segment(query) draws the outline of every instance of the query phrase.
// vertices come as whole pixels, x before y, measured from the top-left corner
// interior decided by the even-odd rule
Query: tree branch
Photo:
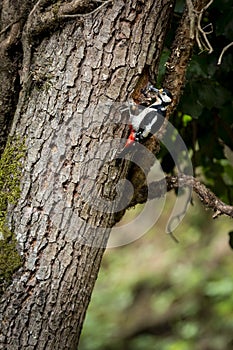
[[[105,6],[112,2],[112,0],[101,1],[91,0],[74,0],[68,3],[64,2],[60,3],[56,2],[55,4],[49,6],[46,10],[41,6],[37,8],[36,16],[34,16],[34,21],[31,27],[31,34],[34,36],[38,36],[42,33],[48,30],[52,30],[56,29],[58,25],[68,19],[83,18],[93,14],[101,9]],[[100,2],[99,6],[95,5]]]
[[[191,14],[202,14],[204,10],[209,3],[209,0],[194,0],[192,3],[191,0],[187,0],[187,6],[184,12],[175,36],[171,49],[171,54],[166,66],[165,78],[162,86],[166,88],[172,93],[173,97],[172,105],[168,108],[166,116],[168,120],[178,104],[182,89],[185,83],[185,77],[187,69],[192,53],[193,48],[195,44],[195,35],[191,33],[196,33],[197,27],[197,19],[193,22]],[[145,182],[145,177],[140,169],[134,167],[130,179],[136,189],[133,201],[135,206],[138,198],[140,204],[140,193],[146,185]],[[156,154],[158,153],[160,148],[158,140],[162,140],[163,136],[166,131],[167,125],[167,120],[164,123],[156,135],[155,135],[157,139],[151,138],[145,146],[148,148],[151,153]]]
[[[166,176],[165,180],[167,184],[167,191],[171,191],[171,190],[184,187],[188,187],[192,189],[198,196],[205,207],[211,209],[215,212],[212,218],[216,218],[220,215],[226,215],[233,218],[233,207],[227,204],[222,201],[212,192],[203,184],[195,178],[188,175],[182,174],[178,176]],[[148,199],[150,200],[164,196],[164,180],[152,182],[149,186],[149,190],[146,185],[141,188],[137,198],[137,203],[131,202],[130,206],[134,206],[138,203],[145,203]],[[150,195],[147,199],[147,194],[148,192]]]
[[[210,5],[212,4],[213,0],[210,0],[207,5],[202,8],[198,15],[197,20],[196,39],[198,46],[201,50],[207,50],[209,54],[213,52],[213,50],[212,46],[209,41],[207,37],[207,35],[212,33],[213,31],[212,24],[208,25],[202,29],[201,24],[203,14]],[[208,28],[206,27],[210,25],[210,29],[207,33],[204,29]]]
[[[217,65],[221,65],[222,59],[224,54],[233,44],[233,42],[231,42],[231,43],[224,47],[220,55],[218,60]]]
[[[163,85],[171,91],[173,95],[173,102],[167,113],[168,118],[172,114],[176,107],[179,101],[181,95],[181,91],[185,83],[185,77],[188,64],[192,55],[192,51],[195,44],[195,37],[194,33],[196,33],[196,38],[200,29],[199,27],[202,16],[205,10],[210,4],[210,0],[196,0],[192,2],[189,0],[187,0],[187,6],[184,12],[179,26],[176,33],[171,49],[171,54],[169,59],[166,65],[166,70],[165,77]],[[198,18],[198,22],[196,19],[194,22],[194,16]]]

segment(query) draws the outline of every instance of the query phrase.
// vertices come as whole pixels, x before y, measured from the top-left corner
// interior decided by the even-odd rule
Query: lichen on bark
[[[21,266],[21,259],[16,246],[16,239],[13,231],[7,226],[7,214],[8,206],[15,204],[20,196],[20,181],[22,169],[22,160],[25,154],[26,149],[24,140],[22,140],[18,137],[10,137],[7,143],[3,154],[0,160],[0,295],[8,284],[10,283],[12,274]]]

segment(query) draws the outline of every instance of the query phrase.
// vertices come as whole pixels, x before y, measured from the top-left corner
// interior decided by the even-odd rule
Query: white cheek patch
[[[164,102],[169,103],[171,102],[171,98],[170,97],[166,95],[164,101]]]
[[[163,103],[169,104],[171,101],[171,99],[168,95],[164,94],[165,95],[161,95],[161,96]]]

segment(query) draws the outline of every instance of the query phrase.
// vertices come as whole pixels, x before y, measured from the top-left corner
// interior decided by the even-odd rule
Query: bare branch
[[[212,4],[213,0],[212,0],[199,11],[196,10],[192,0],[186,0],[186,4],[188,11],[188,15],[190,23],[190,39],[192,39],[196,38],[197,43],[200,50],[207,50],[209,54],[210,53],[214,51],[207,37],[207,35],[213,32],[212,25],[212,24],[207,25],[203,29],[201,25],[202,17],[207,8]],[[209,25],[212,29],[207,32],[205,30]]]
[[[231,43],[224,47],[220,55],[218,60],[217,65],[221,65],[222,59],[222,58],[224,54],[233,44],[233,42],[231,42]]]
[[[192,0],[186,0],[186,4],[188,11],[188,15],[190,23],[190,39],[192,39],[196,38],[197,43],[200,50],[207,50],[209,54],[210,53],[214,51],[207,37],[207,35],[213,32],[212,25],[211,23],[207,26],[203,28],[202,27],[201,25],[202,17],[207,8],[212,4],[213,0],[212,0],[199,11],[196,10]],[[209,25],[211,28],[211,30],[207,32],[205,30]]]
[[[190,22],[190,39],[194,39],[195,35],[194,32],[195,34],[195,30],[196,14],[194,8],[194,6],[192,2],[192,0],[186,0],[186,5],[188,10],[188,14]]]
[[[199,197],[204,206],[211,209],[215,212],[212,218],[216,218],[220,215],[226,215],[233,218],[233,206],[227,204],[223,202],[212,192],[203,184],[195,178],[188,175],[182,174],[178,176],[166,176],[167,187],[167,191],[178,188],[183,187],[188,187],[192,189]],[[137,199],[139,199],[138,203],[143,203],[147,201],[152,199],[157,198],[164,196],[164,180],[160,181],[155,181],[149,185],[149,192],[146,185],[140,189],[140,194]],[[147,199],[147,193],[150,193],[150,197]],[[133,206],[137,203],[131,203],[131,206]]]
[[[202,50],[207,50],[209,54],[213,52],[213,49],[207,37],[208,34],[212,33],[212,29],[207,33],[204,29],[207,27],[202,28],[201,25],[202,18],[203,14],[210,5],[212,4],[213,0],[210,0],[210,1],[207,5],[202,8],[198,15],[197,21],[196,38],[197,43],[199,48]],[[212,24],[211,23],[211,28],[212,28]]]
[[[229,216],[233,218],[233,206],[231,206],[223,202],[211,191],[203,184],[195,178],[191,176],[186,175],[182,175],[178,177],[167,177],[167,182],[170,182],[170,188],[185,187],[189,187],[193,188],[193,190],[199,197],[201,201],[206,207],[211,209],[214,210],[215,214],[214,214],[213,218],[215,218],[220,215],[225,215]]]

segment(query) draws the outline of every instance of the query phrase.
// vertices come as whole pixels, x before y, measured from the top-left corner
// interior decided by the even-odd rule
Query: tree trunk
[[[152,67],[152,71],[156,71],[173,2],[164,0],[156,1],[139,1],[133,0],[108,2],[95,13],[96,1],[77,2],[65,3],[44,0],[29,4],[31,11],[22,27],[21,43],[23,50],[23,59],[20,75],[21,87],[11,132],[13,139],[20,137],[26,148],[21,179],[21,191],[19,200],[8,210],[8,225],[16,237],[22,262],[22,266],[13,277],[12,283],[5,289],[1,304],[1,349],[76,349],[84,318],[111,228],[117,220],[117,214],[107,201],[99,201],[98,193],[114,203],[114,186],[121,177],[123,169],[105,163],[113,157],[126,130],[125,126],[116,126],[111,110],[113,101],[126,101],[146,66]],[[76,17],[76,10],[86,14]],[[6,39],[9,34],[7,29],[4,33]]]

